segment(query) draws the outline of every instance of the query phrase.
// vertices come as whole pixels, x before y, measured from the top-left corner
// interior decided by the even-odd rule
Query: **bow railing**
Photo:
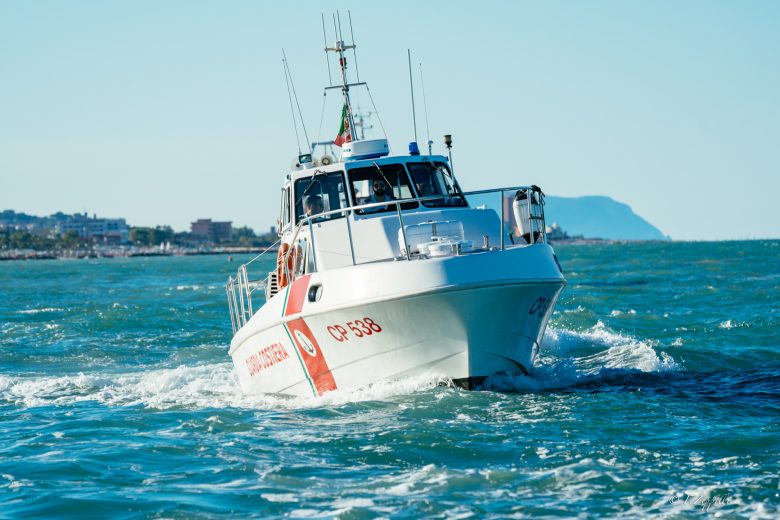
[[[326,211],[313,215],[304,215],[292,231],[289,248],[278,249],[281,239],[248,262],[239,267],[235,276],[229,276],[226,285],[232,328],[234,334],[254,316],[253,295],[262,288],[266,301],[284,287],[279,287],[280,278],[291,282],[304,269],[308,272],[317,272],[318,268],[316,256],[314,223],[326,221],[333,215],[343,215],[346,223],[345,229],[348,240],[352,265],[358,265],[352,229],[355,214],[359,212],[366,216],[366,210],[394,207],[402,240],[405,245],[399,256],[392,256],[383,260],[409,260],[420,255],[412,252],[405,231],[404,215],[415,214],[434,209],[442,209],[441,206],[402,210],[401,204],[433,202],[449,199],[465,199],[470,207],[494,209],[499,217],[499,244],[490,246],[486,234],[482,246],[474,248],[471,252],[495,251],[547,242],[544,208],[544,193],[536,186],[516,186],[445,195],[436,195],[362,204]],[[258,262],[271,252],[278,254],[274,270],[264,272],[264,276],[252,278],[249,273],[249,266]],[[303,228],[308,230],[308,244],[311,260],[304,267],[302,251],[297,251],[296,242]],[[373,258],[371,262],[382,261]],[[462,206],[443,206],[454,208]],[[456,253],[461,254],[459,247]]]

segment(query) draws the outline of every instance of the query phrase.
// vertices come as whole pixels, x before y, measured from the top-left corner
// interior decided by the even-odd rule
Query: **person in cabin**
[[[364,204],[368,204],[396,200],[392,193],[392,190],[388,188],[384,180],[379,178],[373,180],[372,185],[372,195],[363,201]],[[382,211],[390,207],[384,207],[378,206],[371,208],[367,208],[363,211],[367,213]]]
[[[311,216],[319,214],[324,211],[323,201],[321,196],[315,194],[307,197],[304,202],[304,211],[306,216]]]

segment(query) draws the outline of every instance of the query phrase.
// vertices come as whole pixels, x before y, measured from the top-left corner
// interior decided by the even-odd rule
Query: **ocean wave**
[[[528,376],[520,375],[495,375],[487,379],[483,387],[494,390],[546,391],[565,388],[609,378],[614,378],[616,374],[649,373],[660,373],[680,370],[681,366],[666,352],[655,350],[658,344],[655,340],[640,339],[610,330],[599,320],[592,328],[582,331],[564,329],[548,328],[537,363]]]
[[[222,285],[208,284],[204,285],[198,284],[182,284],[168,290],[183,291],[190,291],[195,292],[200,291],[213,292],[216,290],[222,290]]]
[[[718,324],[718,329],[729,330],[735,328],[747,327],[751,326],[747,323],[729,319]]]
[[[43,308],[25,309],[16,311],[17,313],[22,314],[37,314],[41,313],[60,312],[64,311],[65,309],[57,307],[45,307]]]
[[[203,289],[203,286],[195,284],[191,285],[185,285],[187,284],[183,285],[179,285],[175,287],[175,290],[179,291],[183,291],[187,290],[196,291]]]
[[[57,376],[0,376],[0,402],[25,407],[33,407],[53,405],[59,406],[94,400],[107,406],[140,406],[158,409],[178,407],[201,409],[211,407],[227,407],[261,409],[300,409],[369,401],[380,401],[450,383],[448,379],[436,374],[430,374],[391,381],[382,381],[365,388],[337,390],[320,397],[294,397],[266,394],[250,394],[243,392],[235,376],[231,362],[160,369],[124,373],[94,373]]]
[[[318,398],[249,394],[243,392],[234,373],[232,362],[192,365],[119,373],[101,372],[54,376],[0,376],[0,401],[26,407],[70,404],[82,401],[95,401],[110,406],[139,406],[161,409],[176,407],[194,408],[225,407],[272,409],[296,409],[327,406],[338,406],[353,402],[379,401],[451,384],[451,380],[439,374],[432,373],[391,381],[381,381],[364,388],[336,390]],[[679,370],[680,366],[669,354],[656,351],[657,342],[636,338],[610,330],[600,320],[592,328],[583,331],[549,328],[537,363],[529,376],[493,376],[486,381],[485,388],[498,390],[544,391],[569,387],[626,372],[654,373]]]

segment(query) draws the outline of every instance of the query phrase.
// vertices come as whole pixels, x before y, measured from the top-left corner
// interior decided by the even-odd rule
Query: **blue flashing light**
[[[409,154],[413,156],[417,156],[420,155],[419,147],[418,146],[417,142],[410,142],[409,145]]]

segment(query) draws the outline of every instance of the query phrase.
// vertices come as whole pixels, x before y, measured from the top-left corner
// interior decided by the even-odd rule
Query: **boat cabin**
[[[289,174],[282,191],[280,231],[284,248],[293,248],[294,261],[290,263],[296,275],[378,261],[413,257],[441,256],[447,251],[466,251],[498,241],[500,226],[497,212],[483,208],[471,208],[450,169],[446,157],[435,155],[390,156],[380,150],[387,141],[380,139],[373,142],[361,141],[349,144],[362,145],[357,158],[346,149],[341,162],[319,167],[304,167]],[[447,243],[444,251],[437,250],[438,242]]]

